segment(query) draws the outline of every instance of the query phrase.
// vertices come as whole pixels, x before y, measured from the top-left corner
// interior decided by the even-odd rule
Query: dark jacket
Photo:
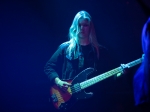
[[[92,45],[82,46],[81,47],[82,51],[82,55],[84,58],[84,66],[80,68],[79,65],[79,57],[76,59],[72,58],[74,57],[70,57],[66,54],[66,50],[68,46],[68,44],[64,44],[66,45],[61,45],[48,61],[45,66],[44,70],[46,75],[48,76],[51,82],[57,77],[58,77],[63,80],[67,80],[72,79],[79,73],[83,70],[89,67],[95,68],[96,72],[97,70],[97,76],[100,73],[106,72],[106,70],[110,70],[108,66],[112,64],[107,61],[109,60],[107,51],[104,47],[100,47],[99,49],[100,51],[100,55],[99,60],[97,57],[96,50]]]

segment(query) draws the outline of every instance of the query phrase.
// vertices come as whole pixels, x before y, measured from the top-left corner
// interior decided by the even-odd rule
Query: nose
[[[82,24],[80,28],[82,31],[83,27]]]

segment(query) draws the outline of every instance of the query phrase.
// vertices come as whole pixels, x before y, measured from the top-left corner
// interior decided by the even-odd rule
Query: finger
[[[70,83],[66,82],[63,83],[66,85],[72,85]]]
[[[122,73],[118,73],[117,76],[118,77],[122,75]]]
[[[68,88],[69,86],[64,84],[63,87],[64,88]]]

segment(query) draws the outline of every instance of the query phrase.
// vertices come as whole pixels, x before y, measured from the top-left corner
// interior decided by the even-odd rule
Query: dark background
[[[141,31],[143,26],[146,21],[149,14],[148,9],[136,0],[67,0],[21,0],[15,1],[1,0],[0,3],[0,111],[3,112],[48,112],[52,111],[51,106],[52,106],[49,102],[49,81],[47,77],[44,73],[44,67],[46,63],[50,57],[61,43],[67,40],[68,31],[74,17],[77,12],[81,10],[85,10],[90,13],[93,19],[94,24],[99,43],[107,47],[110,53],[114,59],[116,63],[111,67],[116,68],[122,63],[127,63],[141,57],[142,53],[141,42]],[[114,99],[111,106],[106,104],[107,109],[110,107],[117,112],[117,110],[121,108],[120,112],[131,112],[135,111],[134,104],[132,83],[132,79],[135,72],[139,65],[136,66],[132,68],[129,73],[123,76],[116,80],[113,86],[114,88],[108,95],[114,97]],[[149,8],[150,4],[150,0],[142,0]],[[109,81],[106,80],[109,85]]]

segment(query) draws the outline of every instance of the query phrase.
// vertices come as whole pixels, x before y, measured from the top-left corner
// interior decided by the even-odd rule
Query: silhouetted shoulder
[[[62,43],[59,47],[59,48],[63,50],[67,48],[70,44],[71,43],[67,41],[67,42]]]

